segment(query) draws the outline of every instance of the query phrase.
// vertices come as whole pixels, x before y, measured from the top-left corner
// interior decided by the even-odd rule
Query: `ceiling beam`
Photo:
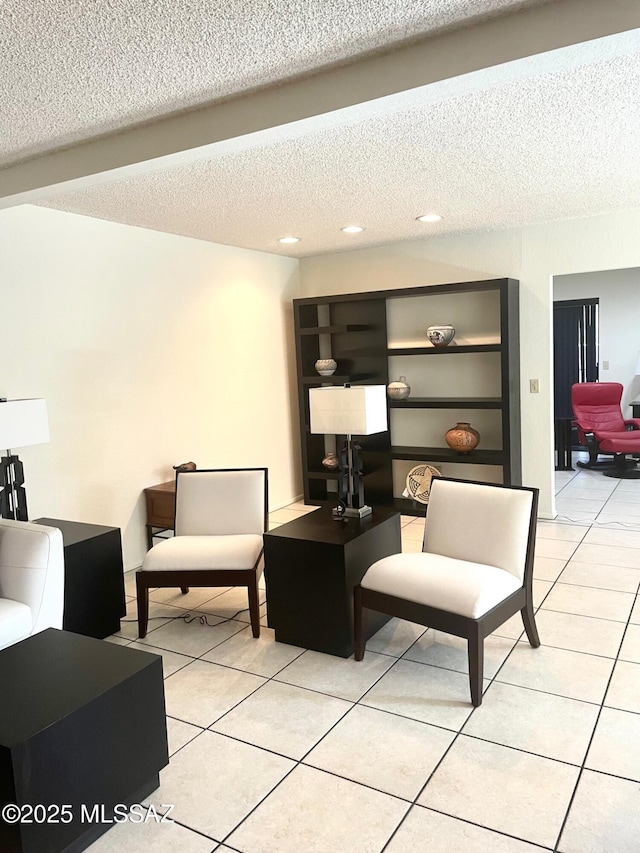
[[[0,208],[36,202],[57,194],[181,164],[198,156],[215,156],[215,146],[226,141],[305,120],[520,59],[639,28],[640,4],[635,0],[554,0],[396,47],[387,52],[357,59],[353,62],[180,113],[89,140],[5,167],[0,170]]]

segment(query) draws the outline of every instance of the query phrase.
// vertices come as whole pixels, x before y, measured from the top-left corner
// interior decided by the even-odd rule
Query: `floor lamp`
[[[49,434],[46,401],[42,399],[32,399],[12,400],[0,399],[0,448],[7,448],[6,455],[0,458],[0,517],[23,521],[28,521],[23,465],[18,456],[10,449],[49,442]]]
[[[369,435],[386,431],[388,427],[387,412],[386,386],[327,386],[310,389],[309,394],[310,418],[310,433],[346,436],[346,444],[340,455],[340,467],[339,496],[344,505],[334,510],[334,516],[364,517],[372,513],[371,508],[364,503],[364,494],[359,446],[353,442],[353,436]]]

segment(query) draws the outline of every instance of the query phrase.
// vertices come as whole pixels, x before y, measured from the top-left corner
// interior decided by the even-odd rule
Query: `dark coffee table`
[[[330,508],[323,507],[282,525],[264,535],[268,622],[278,641],[347,658],[354,652],[353,623],[353,589],[361,580],[370,565],[379,559],[401,551],[400,513],[385,509],[374,509],[373,514],[362,519],[350,518],[345,521],[333,520]],[[369,638],[389,620],[390,616],[366,610],[364,616],[365,637]]]
[[[12,802],[22,809],[28,805],[40,807],[36,822],[10,824],[0,818],[0,852],[12,853],[78,853],[109,829],[114,805],[139,802],[159,786],[159,772],[168,762],[162,659],[158,656],[56,629],[48,629],[0,652],[0,807]],[[41,823],[43,806],[48,820]]]

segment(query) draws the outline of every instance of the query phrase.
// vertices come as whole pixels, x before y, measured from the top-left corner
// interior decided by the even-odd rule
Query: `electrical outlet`
[[[537,379],[530,379],[530,393],[539,393],[539,380]]]

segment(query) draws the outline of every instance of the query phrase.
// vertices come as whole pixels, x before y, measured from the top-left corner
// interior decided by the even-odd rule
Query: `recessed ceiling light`
[[[364,227],[356,225],[350,225],[352,226],[347,226],[340,229],[345,233],[359,233],[365,231]]]
[[[289,244],[296,243],[300,241],[300,238],[293,236],[284,236],[286,237],[279,238],[279,242],[285,244]]]
[[[435,213],[431,213],[423,215],[416,217],[417,221],[429,223],[440,221],[442,218],[441,216]]]

